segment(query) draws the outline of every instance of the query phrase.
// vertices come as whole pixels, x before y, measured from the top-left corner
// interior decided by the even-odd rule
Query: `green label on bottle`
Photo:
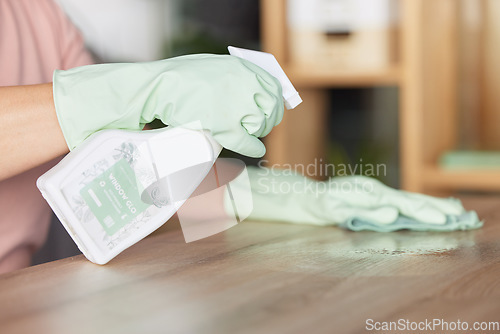
[[[122,159],[116,163],[81,189],[80,194],[87,204],[107,234],[111,236],[134,219],[138,215],[147,209],[149,205],[141,201],[140,194],[138,189],[134,172],[126,160]]]

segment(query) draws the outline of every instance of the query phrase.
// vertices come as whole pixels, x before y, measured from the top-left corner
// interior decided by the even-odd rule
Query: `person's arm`
[[[263,69],[245,60],[227,55],[198,54],[142,63],[123,63],[81,66],[66,71],[56,70],[53,76],[53,84],[4,88],[0,92],[0,151],[3,155],[0,167],[0,179],[19,173],[58,156],[77,146],[93,133],[106,129],[142,130],[146,124],[158,119],[170,126],[200,127],[211,132],[215,140],[226,148],[251,157],[262,157],[265,152],[264,144],[257,138],[266,136],[283,118],[282,90],[279,81]]]
[[[30,169],[57,157],[69,151],[57,119],[52,92],[52,83],[45,84],[5,87],[0,87],[0,155],[0,181]]]

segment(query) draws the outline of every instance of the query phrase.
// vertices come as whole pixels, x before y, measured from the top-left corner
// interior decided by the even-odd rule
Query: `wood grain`
[[[370,318],[379,321],[442,319],[449,321],[500,321],[500,219],[499,198],[471,198],[465,201],[466,206],[477,210],[486,223],[483,229],[445,233],[398,232],[394,233],[349,232],[338,228],[256,222],[244,222],[222,234],[190,244],[185,244],[180,231],[169,231],[144,240],[123,253],[107,265],[98,267],[79,256],[37,266],[0,276],[0,333],[322,333],[365,333],[365,321]]]
[[[401,78],[399,66],[391,66],[386,68],[373,70],[341,70],[329,67],[314,67],[295,64],[289,64],[285,66],[284,71],[299,91],[299,92],[304,88],[315,88],[319,89],[324,88],[347,87],[393,86],[398,85]]]
[[[483,10],[484,20],[483,34],[482,38],[483,44],[481,64],[481,81],[480,83],[482,91],[480,95],[483,110],[481,110],[481,145],[483,149],[496,150],[500,150],[500,135],[498,129],[498,125],[500,121],[500,98],[498,91],[500,84],[500,65],[498,61],[498,55],[500,51],[500,46],[498,42],[500,38],[500,2],[492,0],[483,0],[484,12]]]
[[[496,193],[500,187],[500,170],[496,168],[494,169],[480,169],[448,170],[430,165],[423,168],[424,182],[427,192],[434,192],[437,190],[441,190],[456,191],[473,189],[479,191]]]
[[[423,59],[421,68],[423,81],[422,100],[422,108],[419,112],[423,118],[423,124],[420,135],[423,144],[422,162],[426,164],[436,164],[441,154],[446,151],[456,149],[458,119],[457,121],[458,61],[458,1],[454,0],[438,0],[440,1],[422,2],[423,15],[421,23],[423,42],[420,46],[420,50]]]
[[[484,56],[483,40],[484,34],[484,29],[483,25],[484,19],[484,1],[480,0],[460,0],[458,3],[459,18],[458,62],[458,100],[459,124],[460,148],[467,149],[480,149],[480,112],[482,108],[481,87],[481,79],[483,66],[481,66],[481,60]]]
[[[286,40],[287,32],[287,21],[286,0],[276,0],[270,1],[264,0],[260,0],[260,18],[262,34],[261,39],[263,51],[270,52],[275,56],[279,63],[283,65],[288,61]]]
[[[282,121],[265,139],[267,152],[264,158],[267,166],[279,168],[286,168],[286,164],[296,165],[297,163],[305,167],[297,170],[305,169],[310,164],[317,166],[322,166],[325,157],[327,130],[327,113],[328,97],[326,91],[311,89],[301,89],[300,94],[304,101],[296,108],[292,110],[285,110],[285,114]],[[316,174],[307,176],[314,178],[322,178]]]
[[[400,104],[399,117],[400,155],[401,177],[401,187],[406,190],[418,192],[422,190],[422,177],[420,168],[423,158],[423,142],[421,137],[423,132],[423,121],[421,112],[423,108],[423,93],[424,79],[422,71],[423,60],[421,46],[423,43],[423,34],[422,29],[423,17],[423,2],[416,0],[403,0],[401,3],[401,23],[400,33],[401,37],[400,50],[401,55],[400,59],[402,72],[399,103]]]
[[[498,55],[499,19],[500,5],[498,0],[441,0],[437,1],[403,0],[396,1],[400,19],[396,29],[394,42],[395,62],[390,66],[376,71],[359,68],[355,71],[327,68],[317,59],[311,59],[307,65],[294,62],[290,49],[286,0],[261,1],[261,26],[263,49],[276,55],[281,64],[303,97],[304,103],[295,114],[285,114],[284,121],[265,140],[269,150],[266,159],[272,164],[309,164],[324,157],[324,145],[328,112],[327,89],[334,87],[366,87],[392,85],[399,87],[399,118],[401,187],[406,190],[429,193],[435,195],[457,189],[471,191],[499,191],[498,182],[490,182],[490,172],[472,169],[464,173],[457,173],[439,168],[438,161],[443,152],[461,147],[466,148],[498,149],[500,136],[498,132],[500,96],[497,92],[500,81]],[[461,121],[466,130],[461,133],[459,127]]]

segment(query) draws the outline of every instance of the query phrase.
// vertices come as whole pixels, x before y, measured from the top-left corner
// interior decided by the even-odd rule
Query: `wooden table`
[[[380,322],[442,319],[449,322],[468,321],[471,327],[475,321],[500,321],[500,198],[472,198],[465,201],[466,206],[477,210],[486,223],[481,230],[439,233],[398,232],[394,233],[350,232],[335,227],[327,228],[274,223],[244,222],[224,233],[190,244],[185,244],[180,231],[172,231],[151,237],[130,248],[106,266],[93,265],[80,255],[0,276],[0,333],[309,333],[353,333],[366,332],[367,319]]]

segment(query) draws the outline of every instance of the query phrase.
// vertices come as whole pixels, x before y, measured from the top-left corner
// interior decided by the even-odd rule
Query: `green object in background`
[[[262,157],[266,151],[264,145],[257,137],[265,137],[283,118],[282,88],[278,80],[261,68],[248,61],[227,55],[198,54],[173,58],[154,62],[105,64],[79,67],[65,71],[55,70],[53,80],[54,100],[59,122],[68,145],[71,150],[94,132],[105,129],[117,129],[140,130],[148,123],[158,118],[167,125],[189,127],[190,123],[197,128],[201,125],[203,129],[209,130],[216,141],[224,147],[228,149],[250,157]]]
[[[444,153],[440,158],[439,163],[442,168],[449,169],[500,169],[500,151],[450,151]]]
[[[253,211],[247,219],[279,221],[301,224],[307,224],[323,226],[338,225],[348,228],[354,220],[357,224],[353,228],[381,231],[389,231],[401,229],[408,229],[417,231],[428,230],[452,230],[481,227],[481,223],[466,211],[459,200],[451,198],[439,198],[392,189],[372,178],[361,176],[336,177],[329,180],[319,182],[296,174],[292,171],[262,168],[247,167],[251,186],[253,201]],[[238,183],[230,185],[238,188]]]
[[[326,163],[337,167],[349,165],[349,170],[355,172],[351,175],[363,175],[375,178],[382,182],[387,183],[387,166],[386,162],[388,158],[390,149],[374,142],[362,140],[359,144],[355,153],[355,156],[352,160],[345,148],[339,143],[335,141],[331,141],[327,142]],[[379,166],[384,165],[383,174],[370,173],[370,169],[365,167],[370,166]],[[331,175],[327,175],[328,177],[345,176],[333,174]]]
[[[192,29],[185,30],[178,36],[168,43],[164,53],[166,58],[180,56],[180,55],[202,53],[223,54],[227,54],[227,45],[231,45],[231,43],[227,43],[219,40],[207,32],[199,31]]]

